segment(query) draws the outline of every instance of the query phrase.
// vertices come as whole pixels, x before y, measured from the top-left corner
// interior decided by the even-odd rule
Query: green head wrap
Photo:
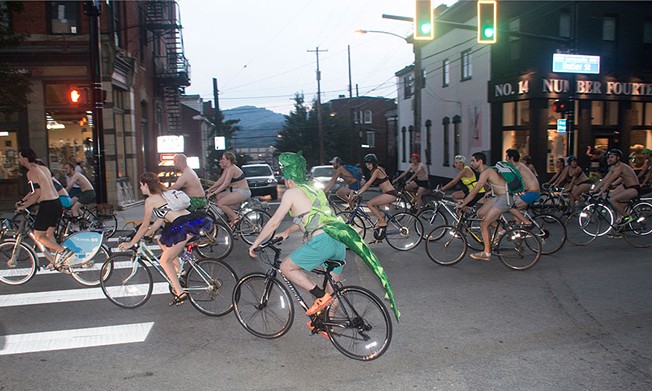
[[[284,152],[279,155],[279,163],[284,177],[293,181],[298,184],[302,184],[307,183],[306,177],[307,175],[305,158],[300,153]]]
[[[645,149],[644,149],[640,152],[643,154],[652,154],[652,150],[647,148]]]

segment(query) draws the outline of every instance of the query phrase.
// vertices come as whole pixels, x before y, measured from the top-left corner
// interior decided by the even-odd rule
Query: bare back
[[[52,178],[51,173],[48,168],[40,165],[34,165],[27,173],[27,177],[34,185],[38,184],[38,187],[40,191],[39,202],[57,199],[59,198],[59,195],[55,188],[51,179]]]
[[[188,196],[193,197],[204,197],[205,193],[200,180],[194,170],[190,167],[186,167],[182,172],[182,175],[180,176],[172,187],[172,188],[184,191]]]
[[[530,192],[540,192],[540,188],[539,183],[536,177],[532,171],[524,164],[520,162],[512,162],[518,170],[521,175],[523,179],[523,183],[525,191]]]

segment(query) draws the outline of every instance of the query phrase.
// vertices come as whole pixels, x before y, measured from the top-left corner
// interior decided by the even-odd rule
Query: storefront
[[[536,168],[544,179],[554,174],[554,159],[572,154],[579,158],[581,167],[597,171],[604,170],[604,153],[612,148],[620,148],[635,168],[639,168],[642,163],[640,152],[645,148],[652,148],[652,83],[595,76],[549,74],[545,76],[530,74],[515,80],[489,81],[489,101],[492,107],[492,161],[502,159],[506,149],[515,148],[524,156],[531,155]],[[569,100],[570,106],[567,112],[558,112],[555,107],[555,100]]]

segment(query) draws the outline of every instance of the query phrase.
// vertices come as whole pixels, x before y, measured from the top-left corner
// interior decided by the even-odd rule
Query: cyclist
[[[243,171],[236,165],[236,159],[234,154],[230,152],[225,152],[220,159],[219,164],[223,171],[220,177],[212,186],[207,189],[206,193],[209,198],[215,195],[218,207],[223,210],[229,219],[231,228],[234,228],[239,219],[234,209],[238,208],[240,204],[251,197],[251,193]],[[227,187],[230,191],[226,193]]]
[[[563,183],[565,180],[568,184],[568,188],[570,192],[569,199],[569,203],[572,209],[574,207],[577,201],[581,200],[581,194],[590,190],[591,186],[593,185],[593,181],[587,176],[579,165],[577,157],[573,156],[569,156],[567,159],[568,166],[563,175],[560,179]]]
[[[612,188],[613,185],[617,185],[611,194],[611,202],[619,217],[617,224],[621,225],[629,223],[632,219],[631,215],[627,215],[626,208],[628,202],[640,195],[641,187],[638,177],[632,168],[627,164],[621,161],[623,156],[621,149],[611,149],[607,155],[607,162],[610,168],[608,172],[592,191],[602,194]]]
[[[462,191],[457,191],[452,194],[452,199],[456,202],[463,200],[477,184],[479,173],[473,170],[470,166],[466,165],[466,157],[461,155],[456,155],[454,158],[454,167],[460,171],[458,175],[440,189],[443,192],[451,188],[460,181],[466,186]],[[486,190],[483,188],[478,191],[474,199],[468,203],[468,206],[473,206],[482,198],[486,195]]]
[[[69,208],[73,205],[73,201],[67,192],[65,188],[53,175],[52,180],[55,189],[59,195],[60,200],[63,208]],[[37,158],[36,160],[36,164],[47,168],[46,164],[42,160]]]
[[[560,180],[566,169],[566,159],[561,156],[555,159],[555,173],[551,179],[544,183],[544,190],[548,186],[560,186],[563,182]]]
[[[338,157],[334,157],[330,162],[333,166],[336,169],[331,178],[324,188],[324,192],[327,193],[333,186],[338,178],[342,178],[346,184],[346,185],[337,190],[336,195],[341,199],[350,203],[352,193],[360,189],[361,187],[360,179],[361,175],[355,175],[351,171],[353,166],[347,166],[342,164],[342,160]]]
[[[517,207],[511,210],[512,215],[526,225],[530,225],[532,223],[519,211],[525,209],[540,198],[541,194],[538,180],[532,171],[524,164],[520,162],[520,153],[515,149],[511,148],[506,151],[506,162],[513,164],[522,176],[525,193],[515,198],[515,206]]]
[[[646,149],[642,152],[646,159],[647,166],[644,165],[644,167],[639,174],[639,180],[641,183],[641,195],[644,195],[652,191],[652,150]]]
[[[79,211],[82,205],[87,205],[95,201],[96,194],[92,185],[88,179],[82,174],[75,170],[75,166],[71,163],[66,163],[64,166],[64,172],[69,179],[66,191],[70,192],[75,185],[79,185],[80,193],[72,197],[73,203],[71,210],[73,218],[79,216]]]
[[[384,169],[378,165],[376,154],[368,154],[362,159],[367,168],[371,173],[370,177],[363,187],[359,190],[357,195],[360,196],[374,183],[379,187],[382,193],[367,202],[367,206],[377,219],[375,230],[376,232],[374,236],[376,239],[383,238],[387,224],[384,218],[384,214],[378,207],[389,204],[396,200],[398,194],[392,185]]]
[[[36,164],[36,155],[32,149],[28,148],[24,148],[19,151],[18,160],[19,164],[28,170],[26,175],[32,190],[33,191],[16,204],[16,211],[22,211],[35,204],[39,203],[39,209],[36,216],[33,228],[35,239],[57,255],[55,255],[54,263],[50,263],[47,268],[52,269],[57,267],[73,255],[73,251],[58,244],[54,236],[54,232],[60,218],[62,211],[62,207],[59,195],[53,184],[51,172],[47,167]]]
[[[490,226],[500,218],[501,214],[511,209],[513,204],[509,203],[505,179],[499,174],[497,170],[486,165],[486,155],[481,152],[477,152],[472,155],[470,164],[473,168],[480,173],[477,184],[462,201],[457,204],[462,208],[468,205],[485,185],[489,185],[492,191],[495,196],[492,200],[488,201],[478,210],[477,215],[482,219],[481,228],[484,247],[482,252],[470,254],[471,258],[484,261],[490,261],[491,255]]]
[[[522,159],[524,163],[533,173],[537,179],[538,181],[539,179],[539,175],[533,163],[533,160],[531,156],[527,155],[522,158]]]
[[[429,189],[429,178],[427,169],[425,165],[421,163],[420,156],[417,152],[410,155],[410,161],[411,163],[407,170],[405,171],[392,181],[392,184],[394,184],[409,173],[413,173],[405,183],[405,189],[409,191],[416,191],[417,208],[420,209],[423,207],[422,197]]]
[[[186,193],[189,197],[191,202],[188,211],[193,212],[206,206],[206,201],[205,192],[202,186],[200,179],[192,168],[187,165],[187,157],[183,154],[176,154],[173,159],[175,168],[182,173],[177,179],[169,188],[175,190],[180,190]]]
[[[187,298],[187,294],[183,292],[177,275],[180,267],[179,255],[189,240],[194,236],[200,236],[204,232],[208,232],[212,229],[213,223],[209,216],[203,212],[197,212],[191,213],[184,209],[180,210],[171,210],[162,194],[165,190],[157,175],[151,172],[144,172],[139,179],[141,193],[146,196],[144,207],[143,223],[130,241],[121,243],[117,246],[122,250],[126,250],[134,246],[148,231],[153,233],[166,222],[166,227],[162,230],[159,240],[159,244],[162,250],[159,261],[173,287],[173,299],[168,305],[182,305]],[[152,215],[156,218],[155,222],[150,226]]]

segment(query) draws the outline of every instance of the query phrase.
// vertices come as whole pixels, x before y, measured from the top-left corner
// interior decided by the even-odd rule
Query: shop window
[[[591,104],[591,125],[603,125],[604,123],[604,102],[602,101],[592,101]]]
[[[570,12],[566,10],[564,10],[560,13],[559,20],[559,36],[562,37],[566,38],[570,38],[571,34],[571,19]]]
[[[450,62],[448,59],[444,59],[442,65],[442,87],[445,87],[449,85],[450,81]]]
[[[49,18],[50,22],[49,29],[50,29],[49,34],[80,34],[79,28],[80,10],[81,2],[75,1],[53,1],[49,3]]]
[[[613,16],[603,16],[602,33],[602,39],[605,41],[610,41],[612,42],[616,40],[616,18]]]
[[[20,177],[20,174],[18,160],[18,145],[17,132],[12,130],[0,130],[0,180],[15,179]],[[16,194],[11,194],[12,198],[16,196]]]
[[[629,161],[632,167],[637,170],[642,168],[644,161],[644,155],[641,154],[642,150],[646,148],[652,148],[652,130],[632,130],[630,134],[631,140],[631,144],[629,148]]]
[[[472,56],[470,48],[469,50],[462,51],[461,56],[461,80],[463,81],[471,79],[472,75]]]
[[[652,103],[645,103],[645,111],[643,124],[647,126],[652,125]]]
[[[514,118],[515,120],[516,107],[516,103],[514,102],[506,102],[502,104],[503,112],[503,121],[502,125],[505,126],[513,126],[515,125]]]
[[[547,173],[555,173],[555,160],[560,157],[565,157],[567,152],[567,135],[564,133],[558,133],[555,126],[555,128],[549,128],[548,131],[547,149],[546,170]]]
[[[530,109],[530,101],[526,100],[527,101],[520,101],[516,102],[517,108],[516,112],[517,114],[517,125],[529,125],[530,117],[529,119]]]
[[[449,134],[450,128],[450,118],[445,116],[442,122],[443,128],[443,166],[450,166],[450,138]]]
[[[636,126],[640,126],[643,125],[643,111],[644,103],[640,102],[632,102],[631,114],[632,120],[632,125]]]
[[[514,149],[518,150],[521,156],[529,155],[529,143],[530,131],[521,131],[509,130],[507,131],[503,131],[503,143],[502,150],[504,151],[508,149]]]
[[[609,101],[605,102],[606,109],[605,116],[605,125],[618,125],[618,102],[614,101]]]

